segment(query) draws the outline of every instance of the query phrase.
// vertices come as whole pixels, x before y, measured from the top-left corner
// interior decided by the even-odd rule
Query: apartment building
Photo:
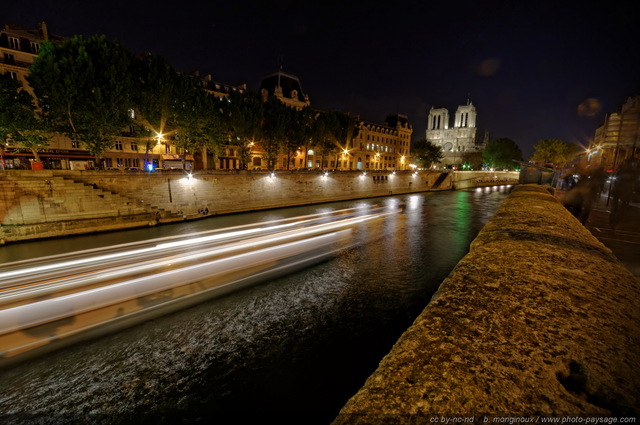
[[[388,116],[383,125],[365,121],[360,121],[358,125],[359,131],[356,137],[352,139],[350,146],[346,146],[339,156],[336,168],[340,170],[357,170],[368,171],[387,170],[391,171],[409,169],[410,142],[413,128],[405,114],[394,114]]]
[[[336,146],[333,154],[322,156],[311,147],[307,150],[300,148],[293,158],[287,158],[283,152],[277,160],[277,169],[305,169],[328,168],[342,170],[403,170],[409,167],[410,140],[413,129],[405,115],[397,114],[388,117],[385,123],[379,124],[358,120],[359,134],[344,146]],[[126,170],[140,170],[146,167],[153,168],[222,169],[238,169],[240,165],[237,147],[232,145],[225,146],[217,156],[203,148],[201,152],[180,152],[168,135],[160,135],[147,139],[137,137],[132,127],[123,130],[116,139],[114,148],[103,154],[103,166],[108,169]],[[29,66],[33,64],[43,41],[64,41],[66,37],[50,34],[46,22],[40,22],[35,30],[14,25],[6,25],[0,32],[0,72],[7,72],[22,83],[24,88],[31,91],[26,78]],[[39,153],[45,169],[90,169],[96,166],[95,159],[80,143],[62,135],[52,135],[48,148]],[[263,77],[259,90],[265,100],[271,94],[288,106],[299,110],[311,104],[297,76],[280,70]],[[10,146],[2,146],[1,168],[28,169],[33,167],[34,159],[30,152]],[[203,89],[214,96],[223,98],[236,91],[243,92],[247,90],[246,84],[232,85],[216,82],[210,74],[202,76],[194,71],[191,76],[199,79]],[[266,167],[261,146],[257,142],[251,149],[250,169],[261,169]]]
[[[638,159],[640,155],[640,96],[636,96],[628,98],[618,111],[607,114],[604,123],[596,129],[594,140],[589,146],[588,155],[588,159],[590,163],[605,167],[607,169],[615,169],[627,159]]]
[[[18,25],[6,24],[0,31],[0,73],[7,73],[22,84],[22,87],[34,95],[26,79],[29,71],[28,69],[33,63],[38,54],[41,45],[43,41],[63,42],[66,38],[49,32],[46,22],[39,22],[36,28],[26,28]],[[40,157],[48,168],[70,168],[70,164],[75,161],[85,164],[93,158],[88,151],[80,149],[79,145],[60,135],[55,135],[50,142],[50,148],[40,153]],[[1,148],[0,169],[5,168],[27,169],[32,167],[33,157],[31,153],[13,146],[6,145]]]

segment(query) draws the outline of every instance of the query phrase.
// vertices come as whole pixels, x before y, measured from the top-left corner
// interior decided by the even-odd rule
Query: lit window
[[[19,39],[17,38],[12,37],[8,37],[9,46],[11,49],[18,50],[20,49]]]

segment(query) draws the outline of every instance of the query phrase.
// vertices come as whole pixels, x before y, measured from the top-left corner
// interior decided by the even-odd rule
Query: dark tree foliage
[[[484,162],[483,153],[480,151],[476,151],[472,152],[463,152],[461,159],[463,165],[462,166],[463,169],[478,170],[482,169]]]
[[[216,98],[203,90],[198,79],[183,74],[177,82],[178,92],[176,96],[174,120],[176,146],[188,153],[194,153],[201,151],[203,147],[208,147],[215,151],[224,138],[222,132],[221,115],[217,107],[219,103]]]
[[[425,139],[420,139],[412,144],[411,153],[412,156],[417,165],[422,168],[428,168],[432,165],[440,162],[443,156],[441,147],[437,146],[431,142]]]
[[[286,151],[287,155],[287,168],[288,170],[291,162],[291,157],[295,155],[298,150],[306,154],[312,137],[312,131],[315,114],[310,107],[306,106],[300,110],[291,109],[291,120],[290,124],[286,130],[285,142],[283,147]]]
[[[51,123],[54,130],[64,133],[81,142],[96,158],[99,163],[102,153],[114,146],[115,139],[127,125],[131,124],[132,96],[134,85],[131,71],[133,56],[120,42],[107,40],[106,36],[94,35],[87,39],[79,35],[62,43],[44,42],[38,55],[30,69],[29,82],[40,104],[44,115]]]
[[[283,146],[283,142],[287,135],[287,129],[290,125],[293,117],[293,109],[287,106],[274,96],[269,96],[264,104],[264,118],[261,135],[263,152],[263,158],[266,162],[269,170],[275,169],[278,156]]]
[[[150,54],[145,54],[135,60],[132,71],[135,83],[135,87],[133,99],[135,103],[135,119],[142,137],[156,138],[160,135],[164,135],[175,129],[178,110],[184,87],[180,77],[175,69],[164,57]]]
[[[36,114],[36,109],[31,95],[24,89],[19,81],[13,78],[7,73],[1,73],[0,78],[0,141],[2,145],[11,144],[20,148],[29,149],[33,154],[36,162],[40,162],[38,151],[48,146],[48,136],[45,124]]]
[[[238,156],[240,163],[240,168],[245,170],[251,158],[252,145],[260,138],[265,113],[263,101],[261,95],[252,91],[248,91],[243,93],[238,92],[234,92],[223,102],[220,107],[229,141],[229,144],[238,148]]]
[[[341,113],[333,111],[317,112],[317,114],[313,129],[313,134],[314,148],[318,150],[322,159],[321,162],[321,168],[324,168],[325,159],[336,153],[339,147],[338,142],[342,135],[343,130],[340,118]]]
[[[513,140],[506,138],[501,138],[489,141],[483,152],[483,157],[487,166],[491,168],[500,169],[517,169],[520,165],[516,161],[522,161],[522,152],[518,145]]]
[[[567,143],[557,139],[544,139],[537,142],[534,146],[534,152],[531,158],[531,160],[545,164],[553,164],[556,168],[560,167],[575,157],[579,150],[578,146],[572,143]]]

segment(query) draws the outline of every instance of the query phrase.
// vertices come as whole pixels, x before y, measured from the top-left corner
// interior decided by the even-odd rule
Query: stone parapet
[[[359,391],[344,406],[332,425],[419,424],[445,423],[442,419],[459,422],[491,423],[509,420],[530,420],[538,422],[547,417],[582,417],[637,416],[640,412],[640,313],[636,303],[640,296],[640,282],[542,186],[524,185],[516,188],[473,242],[470,250],[442,284],[426,308],[399,340]]]

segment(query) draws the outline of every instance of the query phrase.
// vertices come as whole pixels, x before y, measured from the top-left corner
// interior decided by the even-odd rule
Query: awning
[[[41,158],[62,159],[95,159],[95,156],[88,153],[67,153],[45,152],[38,152],[38,154]],[[33,154],[29,152],[3,152],[3,156],[8,158],[15,157],[25,157],[34,158]]]

